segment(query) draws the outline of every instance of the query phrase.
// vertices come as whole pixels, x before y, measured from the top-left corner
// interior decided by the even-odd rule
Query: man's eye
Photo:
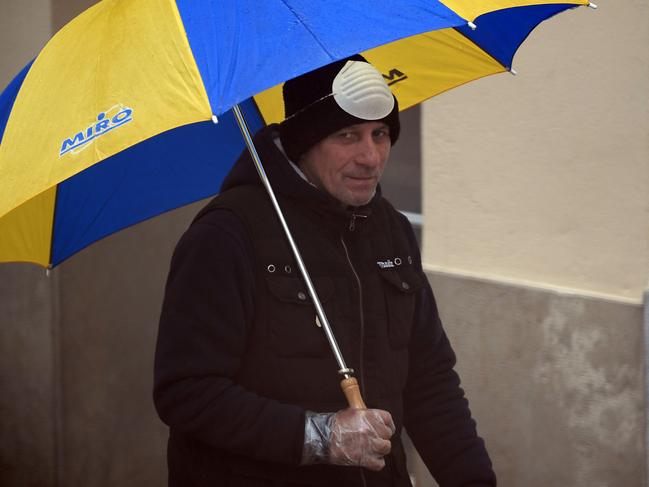
[[[379,129],[374,132],[374,136],[378,138],[389,137],[389,130],[385,129]]]
[[[339,132],[337,135],[337,137],[344,140],[348,140],[353,138],[353,133],[348,131],[344,131],[346,132]]]

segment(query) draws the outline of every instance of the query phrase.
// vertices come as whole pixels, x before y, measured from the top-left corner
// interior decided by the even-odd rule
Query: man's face
[[[360,206],[369,202],[373,197],[389,156],[391,145],[388,126],[382,122],[368,122],[347,127],[328,136],[305,153],[299,161],[299,166],[310,182],[329,193],[344,205]]]

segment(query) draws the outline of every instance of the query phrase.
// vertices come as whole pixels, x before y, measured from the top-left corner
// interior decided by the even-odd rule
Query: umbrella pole
[[[235,104],[232,109],[250,154],[261,179],[281,224],[308,290],[310,296],[315,306],[317,318],[324,331],[339,368],[338,373],[344,377],[340,384],[350,406],[355,409],[366,409],[357,381],[353,376],[353,370],[347,367],[332,330],[299,250],[293,238],[258,154],[246,122],[238,104]]]

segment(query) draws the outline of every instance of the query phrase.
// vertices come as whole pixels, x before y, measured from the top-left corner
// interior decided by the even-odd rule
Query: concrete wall
[[[649,29],[646,20],[649,8],[647,1],[602,2],[597,10],[582,8],[559,15],[536,30],[517,54],[514,64],[518,76],[507,74],[484,79],[436,97],[423,105],[424,258],[450,336],[458,354],[459,369],[503,486],[646,486],[645,407],[642,297],[649,278]]]
[[[166,478],[165,454],[167,431],[157,417],[151,399],[153,357],[159,312],[168,265],[174,245],[201,203],[165,215],[114,235],[83,251],[47,276],[44,271],[31,265],[13,264],[0,266],[0,366],[1,374],[0,414],[2,419],[0,441],[0,485],[46,487],[135,487],[164,485]]]
[[[480,432],[486,442],[502,486],[640,487],[645,485],[643,346],[643,310],[641,305],[600,299],[495,281],[430,271],[429,278],[436,294],[445,327],[458,356],[458,369]],[[434,485],[422,464],[415,460],[412,467],[422,485]]]
[[[43,270],[16,264],[0,265],[0,485],[34,487],[56,485],[60,434],[59,413],[59,396],[57,330],[53,325],[53,316],[56,312],[57,298],[54,279],[47,279]]]
[[[59,426],[56,420],[58,408],[57,347],[56,328],[52,326],[57,307],[56,279],[46,279],[44,270],[33,267],[11,264],[0,266],[0,485],[33,487],[56,485]],[[34,0],[29,2],[0,2],[0,86],[6,86],[24,65],[37,54],[49,37],[51,12],[49,0]]]
[[[51,33],[51,7],[50,0],[32,0],[28,2],[0,1],[0,23],[2,27],[0,31],[0,85],[3,89],[28,61],[34,58],[50,37]]]
[[[169,261],[174,244],[199,208],[194,205],[146,222],[116,234],[83,251],[53,272],[59,273],[61,304],[60,329],[62,356],[61,372],[62,394],[62,447],[66,453],[62,463],[66,487],[134,487],[164,485],[166,480],[166,445],[167,431],[156,415],[152,401],[153,358],[158,320]]]

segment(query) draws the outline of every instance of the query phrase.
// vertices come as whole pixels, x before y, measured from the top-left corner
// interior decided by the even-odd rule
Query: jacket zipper
[[[359,306],[360,328],[360,343],[359,366],[359,377],[361,393],[364,393],[364,377],[363,360],[364,352],[363,354],[364,344],[364,322],[363,303],[362,298],[363,298],[361,281],[352,262],[346,245],[342,235],[340,239],[349,265],[354,275],[358,285],[359,293]]]
[[[355,277],[358,284],[359,294],[360,336],[359,372],[359,376],[361,395],[364,395],[363,351],[364,347],[364,319],[362,297],[362,288],[360,279],[353,265],[346,244],[342,235],[340,239],[349,265]],[[359,470],[362,486],[366,487],[366,481],[363,468],[359,466]],[[350,225],[350,231],[353,231],[355,218],[353,215]]]
[[[359,295],[360,339],[359,368],[359,376],[361,395],[364,395],[364,369],[363,365],[364,359],[364,324],[363,301],[363,297],[361,281],[357,272],[352,262],[346,245],[343,237],[341,234],[341,242],[349,265],[358,283]],[[367,215],[353,213],[349,225],[349,231],[354,233],[355,227],[356,218],[367,218]],[[367,486],[365,475],[362,467],[359,468],[361,483],[363,487]]]

